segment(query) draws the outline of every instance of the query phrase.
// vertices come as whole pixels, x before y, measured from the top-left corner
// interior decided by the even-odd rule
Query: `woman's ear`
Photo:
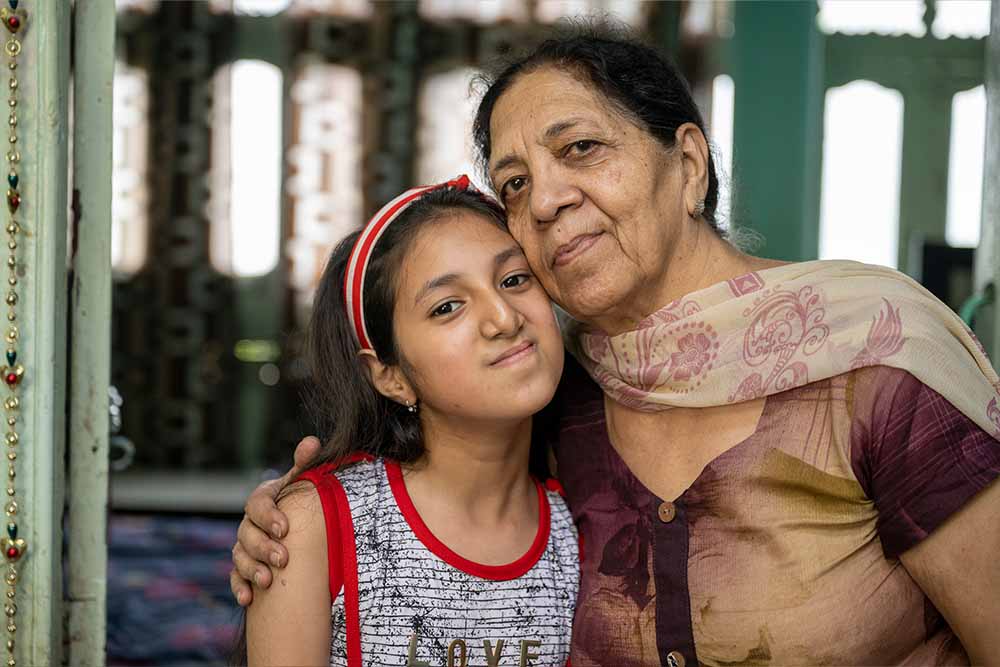
[[[411,405],[416,403],[416,393],[398,365],[391,366],[383,363],[372,350],[361,350],[359,354],[360,360],[376,390],[385,397],[402,405]]]
[[[696,210],[698,201],[703,202],[707,194],[709,181],[708,176],[708,167],[710,151],[705,136],[695,123],[687,122],[678,127],[675,134],[676,146],[680,148],[684,181],[684,197],[689,211]]]

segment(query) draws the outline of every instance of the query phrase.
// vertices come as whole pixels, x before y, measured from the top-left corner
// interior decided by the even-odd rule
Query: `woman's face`
[[[521,249],[509,234],[473,212],[458,211],[423,228],[403,259],[394,312],[394,329],[404,368],[422,403],[421,410],[476,419],[522,419],[535,413],[551,400],[561,375],[564,356],[561,338],[549,298],[533,275]]]
[[[519,77],[497,101],[491,119],[492,150],[489,161],[490,178],[508,212],[510,232],[522,246],[533,271],[552,298],[577,319],[593,322],[615,317],[616,310],[651,312],[665,304],[656,302],[666,280],[666,268],[676,243],[678,225],[689,222],[682,190],[685,184],[680,157],[615,109],[598,93],[563,70],[547,67]]]

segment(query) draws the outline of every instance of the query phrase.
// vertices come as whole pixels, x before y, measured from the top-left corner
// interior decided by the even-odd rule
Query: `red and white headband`
[[[344,298],[348,317],[362,350],[373,350],[367,330],[364,317],[363,298],[365,279],[369,262],[375,246],[379,239],[392,222],[413,203],[429,192],[440,189],[450,187],[478,192],[465,174],[444,183],[410,189],[393,199],[378,211],[365,226],[352,249],[346,269],[344,285]]]

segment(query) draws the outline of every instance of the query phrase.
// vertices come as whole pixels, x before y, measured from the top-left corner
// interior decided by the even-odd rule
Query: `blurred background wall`
[[[692,83],[723,175],[722,219],[767,256],[790,260],[847,258],[897,267],[916,277],[975,326],[983,341],[993,341],[988,265],[973,276],[974,251],[981,238],[987,98],[985,88],[989,0],[832,0],[789,2],[586,0],[421,0],[417,2],[369,2],[365,0],[119,0],[115,73],[112,259],[114,272],[112,361],[113,419],[108,639],[111,665],[218,663],[235,627],[226,578],[229,549],[245,496],[259,480],[289,466],[293,445],[312,430],[298,403],[305,372],[301,336],[315,285],[331,246],[402,189],[468,172],[477,180],[469,139],[476,73],[509,51],[541,39],[560,19],[606,14],[669,51]]]

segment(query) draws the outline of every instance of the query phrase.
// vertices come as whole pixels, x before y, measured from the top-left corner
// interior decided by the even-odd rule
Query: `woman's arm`
[[[250,665],[329,665],[331,633],[331,599],[330,595],[326,529],[320,497],[312,483],[299,482],[277,505],[288,518],[289,531],[283,542],[290,555],[286,568],[276,570],[273,583],[267,590],[255,586],[252,605],[248,608],[247,623],[248,660]]]
[[[901,555],[900,560],[909,573],[942,614],[962,642],[974,665],[1000,665],[1000,559],[1000,480],[995,480],[922,541]]]
[[[852,463],[856,476],[879,512],[878,533],[886,558],[899,560],[958,636],[974,664],[1000,665],[1000,566],[996,557],[1000,550],[1000,442],[942,396],[903,370],[881,367],[858,370],[853,394]]]

